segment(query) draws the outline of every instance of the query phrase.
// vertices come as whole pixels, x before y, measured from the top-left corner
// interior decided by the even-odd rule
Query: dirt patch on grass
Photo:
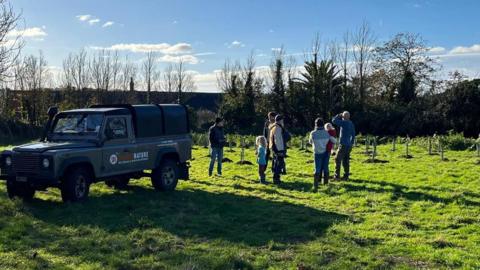
[[[449,247],[454,247],[455,245],[451,242],[450,242],[443,238],[440,237],[431,242],[431,244],[432,246],[437,249],[441,249]]]
[[[368,159],[362,162],[365,163],[379,163],[384,164],[382,163],[387,163],[390,161],[375,159]]]
[[[253,165],[253,163],[249,161],[239,161],[237,162],[236,163],[236,164],[243,165]]]
[[[415,230],[419,229],[420,226],[408,220],[404,220],[406,221],[402,221],[401,224],[405,227],[410,230]]]
[[[229,163],[233,162],[231,159],[227,158],[223,158],[222,161],[224,163]]]

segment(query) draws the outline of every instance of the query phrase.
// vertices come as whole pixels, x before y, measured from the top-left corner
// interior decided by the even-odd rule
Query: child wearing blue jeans
[[[266,138],[263,136],[258,136],[256,139],[256,153],[257,157],[258,169],[261,184],[265,184],[267,183],[265,179],[265,172],[267,167],[266,154],[267,149],[266,144]]]

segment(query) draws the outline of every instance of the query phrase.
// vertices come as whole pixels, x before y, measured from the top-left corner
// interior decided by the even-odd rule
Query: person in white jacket
[[[329,167],[328,169],[329,161],[329,154],[327,150],[327,145],[329,142],[336,143],[336,139],[329,134],[327,130],[324,129],[324,121],[320,118],[315,119],[315,129],[310,134],[309,141],[313,148],[315,169],[314,176],[314,191],[318,191],[318,186],[323,174],[322,184],[328,184],[329,178]]]

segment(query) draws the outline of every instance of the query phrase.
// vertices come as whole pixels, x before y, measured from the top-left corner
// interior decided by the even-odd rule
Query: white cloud
[[[450,52],[450,54],[476,54],[480,53],[480,44],[475,44],[469,47],[460,46],[453,48]]]
[[[178,22],[179,21],[175,20],[171,23],[174,24],[178,24]]]
[[[446,49],[445,48],[440,46],[438,46],[434,47],[428,48],[428,52],[435,54],[440,53],[442,53],[446,51]]]
[[[96,18],[94,19],[92,19],[87,22],[91,25],[93,25],[100,22],[100,19]]]
[[[106,22],[101,26],[104,28],[112,26],[116,23],[112,21],[108,21]]]
[[[87,14],[83,15],[77,15],[76,18],[81,21],[87,21],[91,19],[92,17],[91,15]]]
[[[205,56],[214,55],[217,53],[215,52],[202,52],[204,53],[199,53],[193,54],[196,56]]]
[[[175,55],[171,55],[167,54],[160,57],[158,60],[160,62],[177,63],[181,61],[181,60],[189,64],[197,64],[199,63],[199,59],[196,56],[192,55],[183,55],[179,56]]]
[[[245,44],[237,40],[234,41],[229,44],[228,43],[228,48],[238,48],[245,47]]]
[[[88,14],[83,14],[85,15],[77,15],[76,18],[81,22],[85,22],[92,26],[101,22],[101,19],[92,15]],[[111,26],[115,23],[112,21],[108,21],[102,26],[105,27]]]
[[[214,71],[206,73],[200,73],[196,71],[190,71],[192,72],[194,81],[197,88],[197,92],[219,92],[220,90],[218,89],[217,82],[217,74],[221,71],[219,70],[214,70]]]
[[[152,44],[142,43],[135,43],[125,44],[116,44],[109,47],[92,47],[90,48],[97,49],[115,50],[122,51],[130,51],[136,53],[143,53],[152,51],[155,52],[160,52],[166,54],[180,54],[187,53],[191,52],[192,48],[191,44],[185,43],[179,43],[172,45],[165,43]]]
[[[21,37],[28,38],[33,38],[40,39],[48,35],[47,34],[45,31],[45,27],[42,28],[38,27],[31,27],[33,28],[28,28],[21,30],[14,29],[7,34],[7,37],[13,37],[13,38],[21,36]]]

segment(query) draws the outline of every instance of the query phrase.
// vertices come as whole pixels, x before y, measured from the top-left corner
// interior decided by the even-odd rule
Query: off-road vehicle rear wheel
[[[13,199],[13,198],[17,197],[21,198],[26,201],[32,200],[35,194],[35,189],[31,187],[26,183],[18,183],[13,179],[8,179],[7,182],[7,191],[9,198]]]
[[[68,171],[66,175],[62,184],[61,189],[62,200],[65,202],[70,202],[68,201],[75,202],[84,201],[88,197],[90,185],[93,181],[91,173],[83,167],[77,167]]]
[[[176,161],[170,160],[164,160],[160,166],[152,171],[151,179],[153,187],[157,190],[164,191],[171,191],[175,189],[178,182],[178,166]]]

